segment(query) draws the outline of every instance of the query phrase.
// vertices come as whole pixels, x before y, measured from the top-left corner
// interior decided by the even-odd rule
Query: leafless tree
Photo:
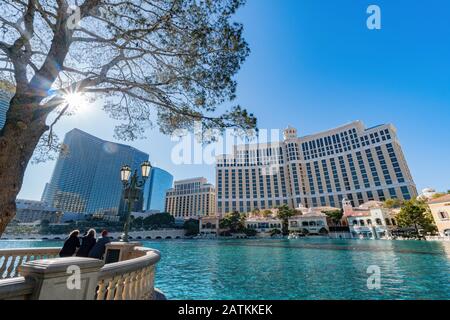
[[[148,126],[157,125],[164,134],[172,134],[175,130],[190,128],[194,121],[201,121],[205,129],[239,128],[247,130],[256,128],[256,118],[237,105],[220,113],[217,107],[235,99],[236,84],[234,76],[249,53],[248,46],[242,36],[242,25],[232,22],[233,14],[246,0],[0,0],[0,79],[12,85],[14,89],[5,125],[0,132],[0,236],[15,213],[15,199],[22,185],[25,170],[37,146],[50,148],[55,145],[53,126],[63,117],[72,111],[65,96],[79,92],[104,102],[104,110],[114,119],[122,121],[115,129],[115,137],[125,140],[140,139]]]

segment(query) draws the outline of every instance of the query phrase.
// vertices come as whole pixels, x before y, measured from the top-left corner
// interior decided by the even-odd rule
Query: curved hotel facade
[[[356,206],[371,200],[383,201],[390,198],[409,199],[418,195],[393,124],[386,124],[366,129],[362,122],[356,121],[349,124],[313,135],[298,137],[296,128],[289,127],[284,132],[284,140],[280,142],[261,144],[249,144],[235,146],[232,154],[217,157],[216,170],[217,214],[224,214],[232,211],[249,212],[255,209],[269,209],[285,204],[294,209],[300,205],[307,207],[316,207],[323,206],[340,207],[343,199],[347,198]]]
[[[104,214],[113,216],[118,214],[121,201],[123,188],[120,178],[119,172],[122,165],[129,164],[133,170],[137,169],[140,174],[139,166],[142,162],[148,160],[149,155],[129,146],[110,142],[100,139],[78,129],[73,129],[65,135],[64,144],[68,147],[68,152],[60,154],[56,163],[50,183],[45,188],[42,199],[46,203],[59,210],[84,214]]]

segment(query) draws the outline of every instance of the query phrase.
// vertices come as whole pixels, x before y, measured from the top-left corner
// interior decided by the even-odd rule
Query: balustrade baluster
[[[117,291],[118,279],[121,277],[116,276],[106,281],[108,281],[107,293],[106,300],[114,300]]]
[[[6,273],[5,278],[9,278],[11,275],[11,274],[15,268],[16,267],[16,263],[17,255],[15,255],[15,254],[11,256],[11,260],[8,269],[7,268]]]
[[[103,280],[99,282],[99,285],[96,294],[96,300],[104,300],[106,295],[107,289],[109,282],[108,280]]]
[[[124,282],[126,278],[126,275],[122,275],[118,280],[117,285],[117,290],[114,297],[114,300],[123,300],[124,284],[125,286]]]
[[[11,256],[9,255],[5,255],[4,258],[3,264],[1,265],[0,270],[0,279],[4,278],[3,275],[7,267],[8,263],[9,260]]]
[[[22,265],[24,257],[23,255],[19,255],[17,260],[18,260],[16,264],[16,265],[12,271],[12,274],[11,272],[10,277],[14,277],[19,275],[18,268],[18,267]]]
[[[131,274],[129,273],[125,274],[124,273],[123,279],[124,277],[123,286],[122,299],[124,300],[128,300],[130,295],[130,280]]]

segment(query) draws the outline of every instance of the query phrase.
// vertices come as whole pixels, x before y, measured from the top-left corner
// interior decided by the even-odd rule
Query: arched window
[[[392,220],[392,225],[394,225],[395,227],[396,223],[396,222],[394,218],[390,219]]]
[[[382,223],[381,219],[377,218],[376,220],[376,224],[378,225],[382,225]]]
[[[365,225],[364,220],[360,220],[360,225],[363,226]]]
[[[353,225],[357,225],[358,223],[358,221],[357,220],[353,220]]]
[[[372,223],[371,219],[367,219],[367,223],[368,225],[372,225]]]
[[[387,225],[391,225],[391,223],[389,219],[390,218],[385,218],[386,224]]]

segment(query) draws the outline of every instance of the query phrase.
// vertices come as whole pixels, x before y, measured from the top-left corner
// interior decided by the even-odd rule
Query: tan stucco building
[[[215,189],[213,185],[208,183],[206,178],[201,177],[199,178],[195,178],[177,181],[174,182],[174,188],[168,190],[166,194],[165,211],[177,218],[185,219],[198,218],[215,214]]]
[[[269,209],[285,204],[294,209],[301,205],[305,207],[340,207],[344,198],[348,199],[355,207],[369,201],[382,201],[392,198],[408,200],[417,196],[417,191],[393,125],[387,124],[366,128],[362,122],[356,121],[343,126],[308,136],[298,137],[296,128],[289,127],[284,130],[284,141],[278,142],[236,145],[231,154],[218,156],[216,165],[217,213],[222,215],[231,211],[249,212],[255,209]]]
[[[430,208],[436,225],[441,236],[450,236],[450,194],[448,194],[433,200],[429,200],[428,204]]]

